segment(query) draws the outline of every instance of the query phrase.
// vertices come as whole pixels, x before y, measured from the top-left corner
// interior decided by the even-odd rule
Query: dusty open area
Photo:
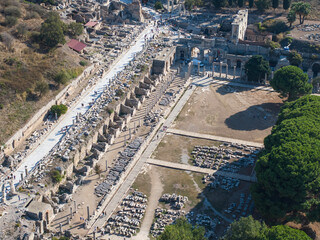
[[[278,97],[278,93],[266,91],[262,91],[223,85],[210,85],[205,87],[199,87],[191,97],[179,115],[173,127],[179,129],[195,132],[209,134],[262,143],[264,138],[271,132],[272,127],[275,123],[279,110],[282,104],[282,99]]]
[[[262,143],[265,136],[269,135],[283,101],[273,92],[234,87],[229,85],[210,85],[197,88],[188,101],[178,116],[173,125],[167,127],[172,128],[235,139]],[[235,219],[252,214],[254,210],[253,202],[250,193],[251,182],[225,176],[211,175],[155,166],[146,165],[134,183],[133,188],[143,192],[154,200],[164,194],[175,194],[188,197],[188,201],[183,208],[191,222],[196,219],[209,217],[214,224],[205,228],[214,230],[215,234],[210,240],[223,235],[228,224]],[[259,148],[246,146],[211,140],[177,135],[167,132],[150,158],[176,163],[192,165],[203,168],[219,169],[223,172],[236,173],[248,176],[252,175],[252,171],[257,153]],[[158,208],[169,210],[171,206],[161,201],[157,205],[146,210],[155,212],[155,216],[148,216],[141,225],[148,225],[152,222],[160,220],[163,216],[156,213]],[[225,169],[223,165],[231,166],[238,161],[239,161],[238,169]],[[157,234],[157,230],[151,227],[151,235]],[[253,160],[249,166],[242,163]],[[137,237],[144,236],[140,232]],[[204,155],[200,154],[204,151]]]
[[[220,142],[202,139],[197,139],[193,138],[167,134],[160,143],[157,148],[155,152],[153,153],[152,158],[173,162],[187,164],[191,164],[190,157],[191,159],[191,153],[195,145],[203,145],[218,146],[221,144]]]

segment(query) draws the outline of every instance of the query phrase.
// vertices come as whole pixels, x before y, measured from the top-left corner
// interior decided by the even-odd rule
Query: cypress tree
[[[272,0],[272,8],[276,9],[277,8],[279,7],[279,0]]]
[[[283,9],[287,10],[288,9],[289,9],[291,4],[291,0],[283,0]]]
[[[254,4],[254,0],[249,0],[249,8],[252,8]]]

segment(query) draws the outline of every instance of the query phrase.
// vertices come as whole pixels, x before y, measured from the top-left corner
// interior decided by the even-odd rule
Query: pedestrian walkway
[[[274,89],[272,87],[262,86],[253,85],[244,83],[228,81],[226,80],[220,80],[214,79],[210,82],[212,83],[216,83],[217,84],[233,86],[237,87],[241,87],[254,89],[258,90],[269,91],[274,92]]]
[[[224,137],[206,134],[204,134],[193,132],[177,129],[175,129],[171,128],[167,130],[167,133],[170,133],[178,135],[196,138],[206,139],[211,140],[225,142],[231,143],[235,143],[249,146],[262,148],[265,146],[261,143],[259,143],[242,140]]]
[[[226,177],[230,177],[245,181],[252,182],[256,182],[256,177],[254,176],[249,176],[241,174],[228,172],[223,171],[219,170],[215,170],[208,168],[203,168],[195,166],[193,166],[185,164],[171,162],[162,160],[148,158],[147,163],[149,164],[164,167],[181,170],[190,171],[200,173],[209,174],[213,174]]]

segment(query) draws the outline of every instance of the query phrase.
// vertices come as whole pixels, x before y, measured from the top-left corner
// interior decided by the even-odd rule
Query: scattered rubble
[[[107,233],[111,235],[118,235],[127,237],[131,237],[136,234],[140,226],[141,222],[146,210],[147,196],[142,193],[136,191],[124,198],[121,204],[119,211],[109,218],[107,223],[104,229],[104,233]]]
[[[211,146],[195,146],[191,154],[193,159],[193,164],[196,166],[218,170],[235,173],[239,172],[241,168],[245,168],[251,166],[253,166],[255,162],[260,149],[255,147],[252,147],[236,144],[223,143],[220,147]]]
[[[155,221],[152,225],[150,232],[154,238],[160,235],[164,230],[165,226],[166,226],[173,223],[176,219],[181,217],[185,215],[185,211],[183,210],[175,210],[169,209],[157,208],[155,211],[155,216],[156,220]]]

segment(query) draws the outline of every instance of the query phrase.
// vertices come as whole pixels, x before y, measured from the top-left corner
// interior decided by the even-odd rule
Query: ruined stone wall
[[[99,123],[87,137],[85,137],[83,142],[76,146],[76,151],[70,151],[68,164],[64,166],[65,176],[61,182],[48,188],[44,194],[49,197],[56,193],[59,189],[61,187],[68,183],[66,178],[70,178],[74,173],[79,173],[85,166],[85,175],[88,175],[95,165],[97,163],[113,142],[114,138],[118,136],[123,128],[128,125],[132,117],[136,112],[137,109],[141,107],[141,105],[145,100],[145,96],[138,99],[134,99],[136,88],[141,89],[137,87],[129,90],[126,94],[123,100],[119,100],[111,113]],[[141,76],[141,79],[138,84],[142,82],[146,84],[151,81],[155,86],[162,77],[160,76],[152,81],[150,78],[150,67],[148,73],[147,71],[146,76]],[[83,162],[86,158],[94,156],[93,161],[91,165],[84,165]],[[120,119],[123,120],[122,124],[115,123]],[[126,104],[134,102],[135,106]],[[103,149],[100,147],[103,142]],[[149,95],[151,91],[147,91]],[[108,134],[110,138],[106,138]]]
[[[233,22],[232,23],[232,35],[231,37],[233,42],[236,43],[237,43],[239,39],[242,40],[244,40],[245,33],[247,28],[248,18],[248,11],[247,9],[245,10],[240,10],[236,16],[235,17]]]

